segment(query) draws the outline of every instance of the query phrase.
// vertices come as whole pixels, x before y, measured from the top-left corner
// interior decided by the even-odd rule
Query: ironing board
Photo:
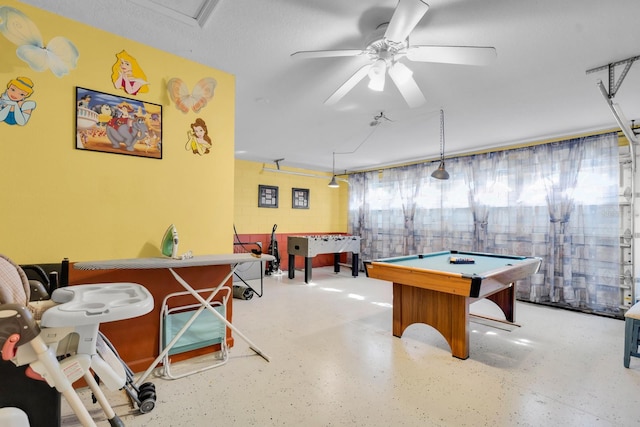
[[[252,350],[268,362],[270,358],[264,353],[230,322],[211,305],[213,298],[233,275],[240,264],[252,262],[271,261],[275,260],[273,256],[264,254],[259,258],[246,253],[235,253],[231,254],[221,254],[194,256],[190,258],[180,259],[161,257],[124,259],[82,262],[74,263],[74,269],[85,270],[138,269],[168,269],[178,283],[194,297],[201,305],[167,345],[164,349],[136,382],[136,386],[142,384],[203,310],[207,309],[224,323],[242,339],[247,343]],[[202,266],[211,266],[213,265],[231,265],[230,271],[213,290],[211,294],[205,299],[173,269],[180,268]]]

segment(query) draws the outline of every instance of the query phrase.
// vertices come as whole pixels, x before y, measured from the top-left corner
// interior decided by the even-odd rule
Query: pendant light
[[[329,184],[328,183],[328,187],[333,188],[339,188],[339,185],[337,181],[336,182],[335,167],[335,152],[333,152],[332,155],[333,155],[332,178]]]
[[[440,113],[440,163],[438,168],[430,175],[434,178],[438,179],[445,180],[449,179],[449,173],[445,170],[444,151],[445,140],[444,129],[444,112],[441,108]]]

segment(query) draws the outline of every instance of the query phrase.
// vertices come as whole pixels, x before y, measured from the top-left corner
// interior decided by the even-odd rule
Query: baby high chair
[[[26,376],[43,380],[62,393],[84,426],[95,426],[94,422],[70,384],[83,377],[108,418],[110,426],[125,426],[114,412],[94,378],[94,372],[110,390],[118,390],[123,388],[127,379],[126,367],[100,338],[98,330],[100,323],[121,320],[143,315],[153,310],[153,297],[144,287],[133,283],[111,283],[73,286],[56,289],[51,296],[51,300],[29,302],[30,296],[29,282],[23,270],[9,259],[0,254],[0,343],[3,359],[12,361],[16,366],[29,365]]]

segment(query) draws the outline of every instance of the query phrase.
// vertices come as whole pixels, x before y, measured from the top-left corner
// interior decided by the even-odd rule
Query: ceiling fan
[[[332,57],[369,56],[370,62],[359,69],[324,102],[327,106],[335,104],[341,99],[363,79],[369,75],[369,89],[383,91],[387,72],[410,108],[418,107],[425,103],[426,99],[413,77],[413,72],[399,60],[404,57],[411,61],[471,65],[487,65],[495,59],[496,51],[494,47],[410,45],[408,38],[410,34],[428,10],[429,5],[421,0],[400,0],[389,22],[378,26],[364,49],[356,49],[305,51],[294,52],[291,56],[297,58],[321,58]]]

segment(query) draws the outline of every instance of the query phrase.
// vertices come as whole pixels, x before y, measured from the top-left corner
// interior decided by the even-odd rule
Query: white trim
[[[204,27],[217,5],[219,4],[220,0],[202,0],[201,8],[198,14],[195,18],[181,13],[157,3],[152,0],[131,0],[132,2],[144,7],[162,14],[176,20],[192,26]]]

